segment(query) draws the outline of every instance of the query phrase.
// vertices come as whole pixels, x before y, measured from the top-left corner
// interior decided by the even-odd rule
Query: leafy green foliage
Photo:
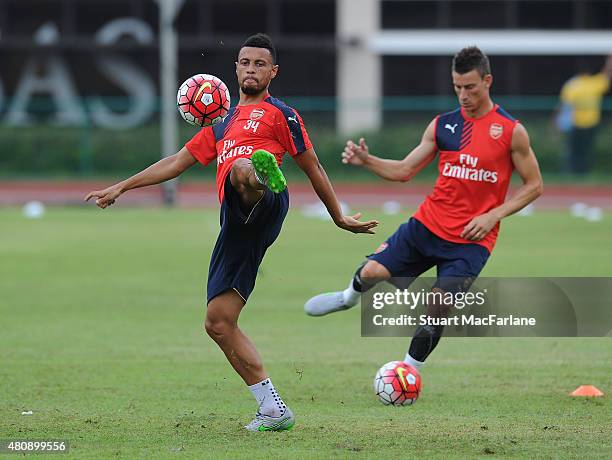
[[[152,123],[125,131],[111,131],[94,127],[72,128],[44,125],[21,128],[0,126],[0,174],[5,175],[91,175],[128,174],[137,172],[160,158],[160,132],[159,123]],[[412,115],[388,114],[385,128],[376,132],[364,133],[373,152],[389,158],[402,158],[418,143],[423,131],[434,114],[420,112]],[[346,139],[337,134],[329,117],[306,112],[304,118],[316,150],[328,172],[354,179],[363,176],[359,170],[343,168],[339,158]],[[528,130],[543,171],[556,173],[563,170],[565,149],[562,136],[553,128],[549,116],[530,115],[520,118]],[[608,154],[612,141],[612,127],[609,121],[600,126],[594,152],[593,171],[600,174],[612,174],[612,156]],[[181,122],[180,129],[180,146],[196,133],[195,129]],[[191,174],[198,177],[214,177],[215,167],[195,169]],[[286,164],[292,163],[287,157]]]

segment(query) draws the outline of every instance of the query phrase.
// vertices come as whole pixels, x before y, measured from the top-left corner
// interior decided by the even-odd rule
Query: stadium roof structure
[[[467,30],[442,30],[438,29],[413,31],[399,30],[389,30],[379,31],[371,36],[367,47],[376,54],[387,55],[453,55],[459,47],[475,45],[490,55],[601,55],[612,54],[612,32],[606,31],[590,31],[556,30],[552,31],[534,30],[505,30],[499,31]]]

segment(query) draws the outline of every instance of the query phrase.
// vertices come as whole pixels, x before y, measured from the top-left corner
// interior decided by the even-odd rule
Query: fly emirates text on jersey
[[[447,177],[451,177],[480,182],[485,182],[496,183],[498,180],[498,174],[496,171],[492,171],[481,168],[476,168],[479,160],[478,157],[465,153],[459,154],[459,165],[453,164],[449,162],[445,162],[442,174]]]

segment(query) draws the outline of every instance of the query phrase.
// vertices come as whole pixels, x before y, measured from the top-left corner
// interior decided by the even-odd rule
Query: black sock
[[[357,269],[354,275],[352,284],[355,291],[362,293],[366,292],[376,284],[374,283],[369,283],[361,278],[361,271],[368,261],[364,261]]]
[[[442,335],[445,326],[435,326],[425,325],[417,328],[410,344],[409,351],[410,356],[417,361],[424,362],[437,345]]]

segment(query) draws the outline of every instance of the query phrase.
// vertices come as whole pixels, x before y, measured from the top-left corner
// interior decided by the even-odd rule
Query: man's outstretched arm
[[[371,154],[363,138],[362,137],[357,145],[352,140],[348,140],[342,156],[343,163],[358,166],[362,166],[385,180],[405,182],[411,179],[434,159],[437,152],[435,140],[435,120],[433,120],[426,129],[418,146],[411,151],[403,160],[394,160],[381,158]]]
[[[375,220],[364,222],[357,220],[361,217],[361,213],[351,216],[344,216],[341,211],[341,207],[331,184],[325,171],[321,165],[314,150],[311,148],[294,157],[295,161],[308,177],[312,185],[314,190],[326,207],[334,222],[337,226],[353,233],[376,233],[372,230],[379,224]]]
[[[162,159],[135,175],[123,181],[102,190],[90,192],[85,198],[86,202],[92,198],[96,198],[96,205],[103,209],[113,204],[118,197],[125,192],[132,189],[158,184],[174,178],[178,176],[197,162],[197,161],[184,146],[180,151],[173,155]]]

